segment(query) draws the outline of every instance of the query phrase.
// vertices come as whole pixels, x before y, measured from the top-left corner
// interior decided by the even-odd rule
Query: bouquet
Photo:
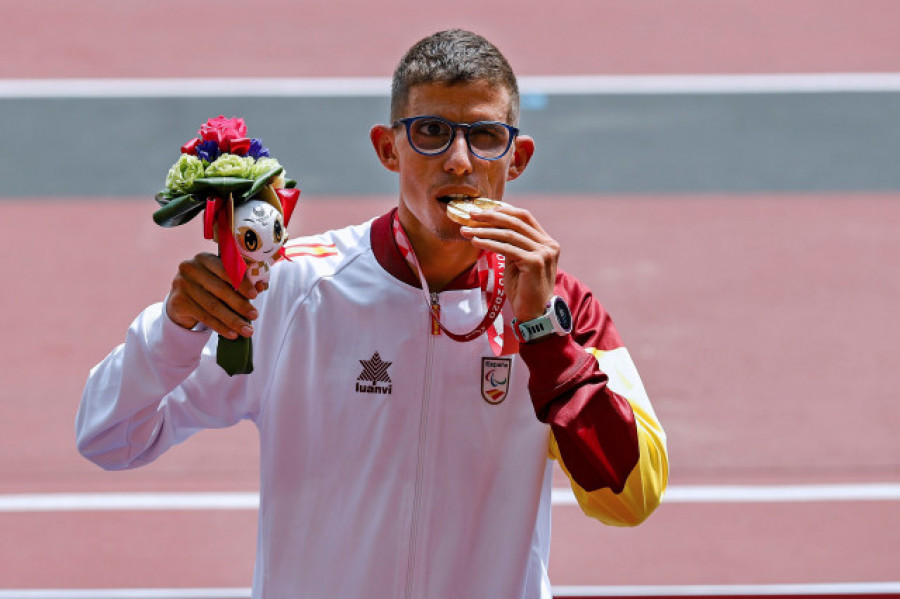
[[[165,188],[154,197],[161,207],[153,213],[153,220],[162,227],[181,226],[203,212],[203,236],[218,243],[219,253],[232,286],[237,288],[246,275],[251,282],[268,280],[269,265],[284,256],[282,247],[287,238],[286,228],[296,205],[300,192],[295,181],[284,177],[284,168],[270,154],[259,139],[246,137],[246,125],[241,118],[227,118],[221,115],[210,119],[198,131],[199,136],[182,145],[180,157],[168,171]],[[242,337],[232,340],[219,336],[216,360],[229,375],[252,373],[252,343],[250,338]]]

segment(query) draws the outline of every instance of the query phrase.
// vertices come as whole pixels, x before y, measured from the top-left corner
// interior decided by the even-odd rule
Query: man
[[[391,125],[374,126],[370,137],[380,162],[400,178],[398,209],[367,223],[295,242],[287,252],[293,259],[274,266],[270,288],[264,294],[246,282],[235,292],[217,258],[202,254],[181,265],[166,302],[146,309],[131,326],[127,340],[90,373],[77,419],[79,448],[86,457],[109,469],[141,466],[201,428],[229,426],[247,417],[257,424],[261,441],[261,496],[254,598],[312,597],[435,598],[462,597],[551,597],[548,570],[552,457],[562,466],[585,513],[613,525],[637,525],[657,507],[668,477],[665,438],[632,363],[607,314],[582,283],[557,269],[559,246],[528,211],[509,204],[473,216],[479,227],[461,226],[447,218],[448,201],[476,197],[502,199],[506,182],[522,175],[534,152],[534,140],[517,132],[518,94],[515,77],[500,52],[480,36],[457,30],[438,33],[413,46],[394,72]],[[229,337],[254,335],[254,373],[231,378],[216,365],[210,329]],[[505,295],[502,321],[493,318]]]

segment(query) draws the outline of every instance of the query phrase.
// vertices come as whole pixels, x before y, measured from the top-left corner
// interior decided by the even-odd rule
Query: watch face
[[[553,305],[553,309],[560,327],[567,333],[571,331],[572,325],[572,319],[570,311],[565,301],[561,298],[557,298]]]

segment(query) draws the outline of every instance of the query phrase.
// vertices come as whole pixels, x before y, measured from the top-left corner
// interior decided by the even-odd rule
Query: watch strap
[[[514,334],[520,343],[527,343],[542,339],[553,334],[564,335],[571,331],[569,330],[560,330],[555,321],[557,315],[553,312],[558,302],[565,302],[559,296],[553,296],[547,304],[544,313],[540,316],[534,319],[523,322],[513,319],[512,326]],[[568,308],[564,307],[565,311],[568,312]]]

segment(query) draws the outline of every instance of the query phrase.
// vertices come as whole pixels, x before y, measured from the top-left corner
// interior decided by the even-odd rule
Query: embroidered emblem
[[[383,361],[377,350],[369,360],[359,360],[363,367],[362,371],[356,381],[356,391],[362,393],[387,394],[391,394],[392,390],[392,382],[387,372],[388,367],[393,363],[389,361]]]
[[[511,368],[511,359],[507,358],[490,358],[482,357],[481,389],[481,393],[484,400],[493,405],[503,402],[508,393],[509,387]]]

